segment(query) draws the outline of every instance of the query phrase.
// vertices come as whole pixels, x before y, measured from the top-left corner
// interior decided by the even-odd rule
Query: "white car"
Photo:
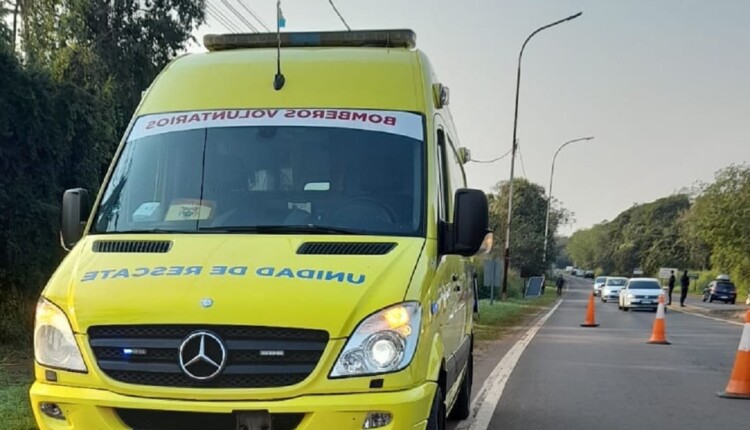
[[[657,309],[659,296],[663,294],[662,288],[658,279],[652,278],[632,278],[626,283],[625,287],[620,290],[619,301],[619,307],[621,310],[628,311],[631,309],[650,309],[654,311]]]
[[[614,301],[619,299],[620,294],[620,290],[624,288],[627,284],[628,278],[622,277],[607,277],[605,282],[600,291],[601,301],[605,303],[609,300],[610,301]]]
[[[594,295],[596,296],[600,295],[602,286],[605,284],[607,277],[602,276],[595,278],[593,289]]]

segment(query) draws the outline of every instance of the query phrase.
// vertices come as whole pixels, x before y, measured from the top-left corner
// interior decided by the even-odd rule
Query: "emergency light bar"
[[[411,30],[403,29],[395,30],[366,30],[344,31],[314,32],[284,32],[280,34],[281,42],[281,47],[369,47],[414,49],[416,45],[416,34]],[[210,51],[217,51],[239,49],[264,48],[277,48],[279,42],[277,33],[222,34],[209,34],[204,36],[204,46]]]

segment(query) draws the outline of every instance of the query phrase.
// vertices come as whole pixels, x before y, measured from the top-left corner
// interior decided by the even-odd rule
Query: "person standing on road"
[[[672,303],[672,294],[675,287],[676,282],[676,278],[673,270],[672,269],[671,274],[671,275],[668,282],[668,301],[667,305],[671,305]]]
[[[685,306],[684,303],[686,299],[690,282],[690,278],[689,278],[687,270],[685,270],[680,280],[681,284],[680,306],[683,307]]]
[[[565,283],[565,281],[562,275],[559,275],[557,280],[556,283],[557,291],[557,295],[558,297],[562,295],[562,290]]]

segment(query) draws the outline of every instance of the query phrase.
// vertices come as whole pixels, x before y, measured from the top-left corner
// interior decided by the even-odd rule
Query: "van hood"
[[[97,235],[84,238],[68,256],[49,283],[45,296],[65,309],[75,332],[85,333],[90,326],[125,324],[220,324],[310,328],[326,330],[331,338],[347,337],[359,322],[372,312],[403,300],[425,240],[421,238],[331,236],[197,235]],[[390,243],[394,246],[384,255],[345,255],[346,247],[339,247],[323,255],[299,254],[300,245],[311,242],[331,242],[351,244]],[[131,252],[165,250],[142,246],[122,252],[130,241],[167,241],[166,252]],[[101,242],[126,243],[108,247],[101,247]]]

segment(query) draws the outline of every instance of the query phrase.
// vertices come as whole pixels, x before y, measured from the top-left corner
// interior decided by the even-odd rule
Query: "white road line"
[[[524,351],[550,316],[555,312],[562,302],[560,299],[550,311],[537,321],[537,323],[526,332],[505,355],[498,363],[484,383],[472,404],[472,416],[458,425],[455,430],[486,430],[489,426],[496,407],[502,395],[507,382]]]
[[[744,324],[739,322],[732,321],[730,320],[707,316],[702,314],[686,311],[681,310],[673,309],[674,312],[679,312],[683,314],[690,315],[707,319],[720,322],[736,325],[740,326],[744,326]]]

